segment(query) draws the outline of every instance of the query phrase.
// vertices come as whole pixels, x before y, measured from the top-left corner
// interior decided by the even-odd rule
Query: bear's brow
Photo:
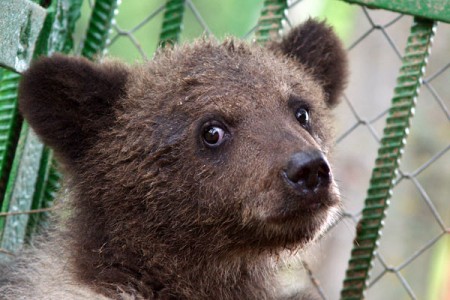
[[[288,107],[292,109],[295,109],[299,107],[310,107],[310,102],[305,99],[304,98],[294,94],[290,94],[292,95],[289,95],[287,103]]]
[[[205,115],[210,117],[212,119],[219,119],[225,121],[228,125],[233,126],[235,126],[239,123],[243,116],[240,110],[239,110],[237,106],[231,105],[227,108],[228,107],[221,107],[214,104],[207,108],[209,108],[205,114]]]

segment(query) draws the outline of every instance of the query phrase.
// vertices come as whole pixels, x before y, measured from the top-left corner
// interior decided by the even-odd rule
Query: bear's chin
[[[339,214],[338,197],[329,197],[321,202],[310,204],[306,207],[299,205],[294,208],[277,210],[266,215],[263,221],[266,225],[265,228],[269,232],[268,236],[273,236],[281,240],[280,244],[285,245],[298,245],[302,246],[308,243],[324,233],[336,220]]]
[[[294,209],[284,209],[270,212],[264,216],[264,222],[270,225],[271,224],[280,226],[284,227],[285,226],[290,227],[305,226],[309,227],[316,223],[321,223],[328,213],[330,207],[321,203],[317,203],[309,205],[307,209],[302,208]]]
[[[308,210],[294,210],[274,211],[258,217],[251,222],[255,226],[249,226],[247,235],[250,240],[250,246],[262,250],[277,250],[285,249],[296,250],[305,246],[323,234],[337,219],[339,215],[339,206],[335,204],[331,205],[330,203],[338,203],[337,199],[322,204]]]

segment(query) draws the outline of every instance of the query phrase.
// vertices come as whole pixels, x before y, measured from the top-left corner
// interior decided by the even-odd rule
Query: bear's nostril
[[[327,164],[325,160],[323,160],[323,162],[319,165],[318,170],[318,176],[321,180],[328,181],[329,181],[331,174],[330,175],[331,171],[329,165]]]
[[[285,172],[288,179],[292,182],[300,185],[304,188],[311,189],[311,190],[321,185],[329,184],[331,175],[330,172],[330,168],[328,164],[320,151],[316,150],[299,152],[292,155],[287,165]]]

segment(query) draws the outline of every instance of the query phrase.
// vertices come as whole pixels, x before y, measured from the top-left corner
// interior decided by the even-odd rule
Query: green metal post
[[[37,172],[42,153],[43,147],[36,135],[30,130],[28,124],[24,122],[22,128],[11,171],[7,185],[2,211],[25,211],[30,209],[37,179]],[[24,241],[26,226],[28,219],[28,215],[12,215],[0,220],[5,225],[1,239],[0,247],[10,252],[14,252],[20,248]]]
[[[255,34],[256,40],[259,44],[264,45],[268,42],[272,40],[276,40],[279,36],[282,28],[282,21],[285,17],[285,11],[287,8],[287,0],[265,0],[263,6],[260,17],[258,21],[257,30]]]
[[[62,177],[57,168],[56,162],[53,158],[53,152],[48,147],[44,147],[38,172],[38,180],[35,189],[31,209],[32,210],[51,207],[61,186],[60,183]],[[29,241],[36,230],[39,223],[45,222],[48,213],[43,212],[35,214],[31,214],[28,221],[26,235],[26,241]]]
[[[185,0],[167,0],[164,13],[159,45],[162,47],[166,47],[168,45],[174,45],[179,41],[179,37],[182,30],[182,25],[185,8]]]
[[[96,0],[92,13],[82,51],[82,55],[92,60],[97,55],[101,55],[105,49],[112,26],[115,21],[115,15],[117,15],[119,0]]]
[[[393,183],[398,173],[399,161],[403,152],[409,130],[411,118],[413,117],[416,100],[426,65],[435,29],[436,23],[430,20],[415,18],[415,22],[411,29],[394,93],[389,114],[373,171],[362,217],[357,226],[357,231],[341,295],[341,299],[350,300],[364,299],[364,293],[377,246],[381,233],[382,225],[389,203],[389,199],[392,193]]]
[[[17,101],[17,91],[20,75],[11,71],[5,70],[2,78],[0,81],[0,197],[3,199],[6,183],[11,165],[14,151],[18,138],[18,134],[20,130],[21,120],[18,116]]]
[[[8,207],[4,199],[7,181],[9,176],[21,125],[21,121],[18,116],[17,103],[17,92],[20,75],[14,72],[7,70],[3,70],[3,75],[0,81],[0,194],[1,200],[0,202],[1,212],[7,211]],[[0,218],[0,237],[4,227],[4,218]]]
[[[81,10],[82,0],[53,0],[51,5],[47,10],[47,17],[37,43],[34,57],[42,55],[49,56],[55,52],[68,53],[73,49],[73,40],[72,35],[75,29],[75,25],[81,14]]]

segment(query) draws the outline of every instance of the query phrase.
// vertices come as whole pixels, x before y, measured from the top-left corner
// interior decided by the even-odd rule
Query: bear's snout
[[[298,193],[300,193],[305,196],[309,196],[317,192],[321,189],[327,189],[331,183],[331,171],[328,162],[320,150],[309,150],[295,153],[291,156],[282,175],[286,180],[288,185],[293,188]]]

